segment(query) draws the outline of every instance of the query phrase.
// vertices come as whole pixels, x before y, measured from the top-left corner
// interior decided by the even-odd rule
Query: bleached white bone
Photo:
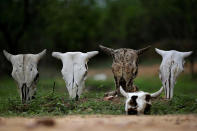
[[[160,71],[159,76],[161,80],[165,91],[165,95],[166,99],[171,99],[173,98],[173,94],[174,86],[176,82],[176,79],[180,73],[184,70],[184,62],[185,64],[184,58],[185,58],[192,54],[192,51],[188,52],[181,52],[173,50],[169,51],[166,51],[155,48],[156,52],[162,56],[162,61],[160,67]]]
[[[92,51],[90,52],[85,53],[79,52],[66,52],[68,53],[53,52],[52,55],[54,57],[61,60],[63,64],[63,68],[62,68],[61,72],[63,76],[63,78],[66,84],[67,89],[71,98],[79,98],[82,93],[84,85],[84,81],[85,81],[88,69],[88,67],[87,63],[89,59],[98,54],[98,51]]]
[[[10,61],[12,64],[13,68],[12,72],[12,76],[17,83],[20,94],[20,95],[22,102],[26,102],[29,100],[31,100],[34,95],[36,91],[36,84],[38,80],[39,74],[37,69],[37,65],[39,61],[46,53],[46,49],[41,52],[42,53],[34,54],[23,54],[13,55],[4,50],[3,52],[8,61]]]

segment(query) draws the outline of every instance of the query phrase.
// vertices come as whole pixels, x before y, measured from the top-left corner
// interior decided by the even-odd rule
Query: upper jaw
[[[165,90],[164,94],[165,92],[165,98],[168,99],[172,99],[173,98],[173,94],[175,82],[170,80],[170,83],[167,79],[166,82],[163,82],[164,92]]]
[[[20,95],[22,103],[26,103],[32,99],[36,97],[34,96],[36,92],[35,93],[36,89],[34,88],[36,88],[34,84],[31,84],[29,87],[29,85],[24,83],[23,85],[22,83],[22,87],[21,85],[19,89],[20,91]]]

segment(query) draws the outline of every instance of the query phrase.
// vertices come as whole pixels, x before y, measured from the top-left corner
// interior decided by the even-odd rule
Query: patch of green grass
[[[197,93],[197,83],[196,79],[192,79],[190,75],[186,74],[187,75],[182,75],[179,77],[178,78],[174,88],[174,94],[177,95],[184,95],[193,96],[195,97]],[[136,78],[134,82],[140,89],[141,90],[148,92],[154,92],[160,89],[162,85],[162,84],[158,76],[147,77],[148,76],[144,77],[140,77]]]
[[[0,116],[23,116],[27,117],[32,116],[53,116],[73,114],[111,114],[116,115],[125,114],[124,109],[124,98],[117,99],[112,101],[104,101],[103,99],[104,93],[115,89],[113,77],[109,79],[105,81],[96,81],[90,78],[86,80],[86,87],[79,101],[69,99],[66,87],[64,82],[61,78],[57,77],[53,78],[41,78],[38,84],[38,88],[36,98],[29,103],[25,104],[21,103],[14,80],[9,77],[5,77],[0,79]],[[197,83],[196,80],[192,80],[190,76],[186,75],[182,75],[177,81],[175,88],[174,97],[171,101],[166,101],[160,98],[153,101],[153,104],[151,110],[151,114],[163,115],[164,114],[186,114],[197,113],[197,86],[196,88]],[[139,77],[135,80],[135,84],[140,88],[140,90],[146,91],[151,93],[157,91],[161,86],[161,81],[156,77]],[[54,93],[53,90],[53,82],[57,83],[55,84]],[[163,97],[163,93],[161,97]]]
[[[161,115],[168,114],[188,114],[195,113],[196,115],[197,111],[197,101],[196,97],[192,97],[187,95],[175,95],[173,99],[171,101],[159,100],[154,101],[152,106],[151,113],[152,114],[157,114]]]
[[[62,115],[87,114],[123,114],[124,112],[123,107],[124,109],[123,102],[120,102],[123,104],[117,104],[112,101],[103,101],[102,96],[104,95],[100,94],[97,94],[95,98],[88,98],[84,95],[77,101],[69,99],[68,98],[67,96],[59,95],[55,93],[51,93],[49,94],[50,95],[37,97],[37,99],[30,101],[32,102],[27,104],[23,104],[18,100],[20,99],[16,98],[6,100],[6,105],[4,105],[3,109],[1,105],[0,111],[0,115],[3,116],[26,116],[24,117],[31,116],[55,116]]]

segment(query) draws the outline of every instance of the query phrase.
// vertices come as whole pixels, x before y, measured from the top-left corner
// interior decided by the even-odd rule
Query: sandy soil
[[[122,130],[120,131],[126,130],[149,131],[185,131],[183,130],[192,131],[196,131],[197,129],[197,116],[195,115],[177,115],[155,116],[118,116],[102,115],[100,116],[91,115],[87,116],[68,116],[57,118],[51,117],[53,118],[0,118],[0,130],[3,131],[20,131],[35,130],[42,131],[46,130],[50,131],[57,130],[82,131],[115,131]]]

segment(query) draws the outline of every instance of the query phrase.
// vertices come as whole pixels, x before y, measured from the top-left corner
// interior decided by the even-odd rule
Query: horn
[[[36,58],[38,62],[46,53],[46,49],[43,50],[43,51],[37,54],[36,53]]]
[[[128,98],[129,97],[128,93],[126,93],[122,87],[121,85],[120,88],[120,92],[124,97]]]
[[[138,50],[135,52],[139,55],[143,54],[143,52],[147,51],[151,46],[150,45],[146,47]]]
[[[151,94],[151,98],[155,98],[159,96],[161,95],[159,94],[161,94],[163,90],[163,86],[162,86],[159,91],[156,92]]]
[[[98,51],[90,51],[92,52],[87,52],[87,59],[89,59],[93,57],[99,53]]]
[[[155,51],[163,57],[165,56],[166,52],[166,51],[155,48]]]
[[[8,61],[12,62],[12,57],[15,56],[9,53],[5,50],[3,50],[3,52],[5,56]]]
[[[183,58],[185,58],[189,56],[194,52],[191,51],[189,52],[181,52]]]
[[[62,56],[62,53],[58,52],[52,52],[52,56],[56,58],[61,60]]]
[[[104,52],[109,55],[112,55],[114,53],[114,49],[110,49],[112,48],[105,47],[101,45],[99,45],[99,48]]]

